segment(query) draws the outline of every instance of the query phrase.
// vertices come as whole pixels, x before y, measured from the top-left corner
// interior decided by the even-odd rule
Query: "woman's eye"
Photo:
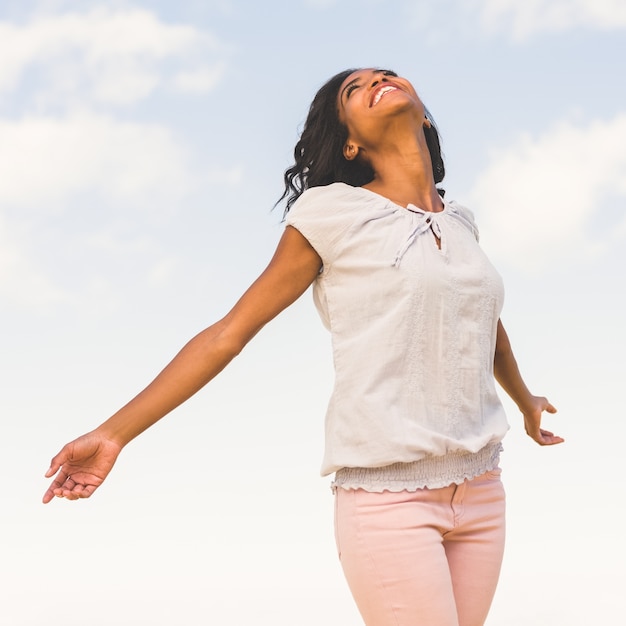
[[[351,93],[358,88],[358,85],[356,84],[352,84],[348,86],[346,90],[346,99],[350,97]]]

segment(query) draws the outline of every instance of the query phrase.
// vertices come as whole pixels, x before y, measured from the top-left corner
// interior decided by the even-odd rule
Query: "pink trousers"
[[[361,490],[337,489],[335,504],[335,532],[340,560],[350,588],[366,626],[482,626],[487,616],[499,575],[503,552],[505,531],[505,494],[500,478],[500,470],[496,469],[459,485],[452,485],[439,489],[424,489],[413,491],[372,493]]]

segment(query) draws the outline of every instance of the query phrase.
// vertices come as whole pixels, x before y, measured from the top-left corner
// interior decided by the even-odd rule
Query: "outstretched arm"
[[[224,318],[206,329],[189,341],[153,382],[126,405],[93,431],[69,443],[53,458],[46,477],[56,476],[43,498],[45,504],[57,496],[73,500],[90,496],[107,476],[123,447],[134,438],[193,395],[219,373],[244,347],[263,326],[291,304],[304,292],[316,277],[321,267],[320,257],[301,234],[292,227],[287,226],[269,265]]]
[[[541,445],[552,445],[561,443],[565,440],[551,432],[541,428],[542,412],[556,413],[556,409],[546,398],[532,395],[523,381],[506,332],[500,320],[498,322],[495,357],[494,362],[494,375],[500,385],[517,405],[523,415],[526,433],[534,440]]]

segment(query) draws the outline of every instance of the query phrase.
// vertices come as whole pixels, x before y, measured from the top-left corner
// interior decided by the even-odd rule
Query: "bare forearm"
[[[123,446],[197,392],[221,371],[241,350],[238,346],[224,337],[224,322],[219,322],[200,333],[189,342],[151,383],[133,399],[98,428],[105,436]]]
[[[265,272],[255,281],[225,318],[205,330],[192,339],[146,389],[99,427],[101,434],[123,446],[168,413],[188,399],[210,381],[233,359],[264,325],[297,299],[306,289],[318,274],[321,263],[319,256],[299,232],[287,227],[273,258]]]
[[[148,387],[96,429],[66,444],[52,460],[46,476],[55,478],[42,499],[45,504],[57,496],[73,500],[90,497],[108,476],[122,448],[130,441],[197,392],[220,372],[267,323],[298,298],[317,276],[321,267],[321,259],[305,238],[295,229],[287,227],[269,265],[224,318],[199,334],[188,343]]]
[[[523,380],[521,375],[507,335],[501,322],[498,321],[497,339],[494,360],[494,375],[500,385],[517,405],[524,418],[524,424],[527,434],[540,445],[552,445],[564,442],[563,438],[541,427],[542,416],[543,412],[556,413],[556,409],[545,397],[532,395]]]
[[[494,375],[499,384],[523,412],[527,409],[533,397],[523,380],[516,360],[513,353],[509,339],[501,322],[498,322],[498,330],[495,355],[494,358]]]

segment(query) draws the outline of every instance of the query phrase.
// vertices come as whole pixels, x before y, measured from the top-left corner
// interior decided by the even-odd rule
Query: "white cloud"
[[[413,0],[406,5],[410,21],[431,44],[439,44],[452,36],[481,36],[501,33],[519,42],[541,33],[556,33],[576,29],[603,31],[626,29],[626,3],[622,0],[439,0],[436,4],[428,0]]]
[[[131,103],[146,97],[161,84],[177,89],[186,73],[193,72],[196,78],[193,82],[194,91],[207,90],[214,86],[218,70],[222,65],[220,61],[205,62],[221,50],[220,44],[209,34],[188,25],[173,25],[162,22],[152,13],[143,9],[111,9],[103,5],[86,12],[68,12],[63,14],[35,17],[22,26],[0,21],[0,92],[10,92],[24,85],[28,72],[37,71],[40,92],[37,96],[38,103],[48,104],[79,97],[83,100],[115,105]],[[178,63],[183,66],[174,69],[174,77],[168,76],[163,67],[163,61]]]
[[[216,85],[224,69],[223,48],[213,37],[193,26],[166,24],[150,11],[111,3],[72,3],[56,0],[44,3],[51,11],[40,13],[21,24],[0,20],[0,97],[7,104],[13,96],[19,119],[0,118],[0,297],[17,305],[45,305],[74,296],[59,285],[59,269],[49,266],[51,237],[75,256],[83,246],[97,246],[109,238],[110,258],[138,258],[147,266],[156,257],[155,268],[149,274],[151,281],[165,281],[174,270],[174,262],[167,263],[133,230],[120,252],[116,223],[132,224],[132,209],[150,208],[152,215],[174,212],[184,198],[207,180],[203,165],[197,166],[182,139],[165,126],[124,120],[100,112],[109,107],[136,103],[161,88],[182,92],[206,92]],[[108,303],[114,301],[111,288],[97,276],[84,280],[82,286],[97,297],[106,291]],[[107,207],[108,224],[84,218],[74,233],[72,215],[89,211],[92,218],[103,205]],[[134,255],[133,246],[148,248]],[[69,229],[58,230],[65,223]]]
[[[224,64],[219,64],[211,68],[202,67],[195,69],[182,71],[175,76],[173,80],[173,85],[178,91],[190,93],[208,91],[218,83],[225,69]]]
[[[490,164],[481,176],[470,194],[472,205],[480,208],[480,223],[483,239],[490,252],[523,269],[534,270],[551,261],[565,263],[574,259],[599,254],[626,235],[626,221],[623,216],[609,216],[605,200],[626,196],[626,113],[608,121],[595,121],[582,128],[569,123],[560,123],[541,137],[521,136],[513,146],[493,152]],[[593,223],[604,215],[606,228],[599,228]],[[609,229],[609,218],[617,221]]]
[[[155,214],[175,211],[182,199],[200,183],[201,170],[195,171],[184,146],[168,129],[155,125],[118,121],[107,115],[83,112],[60,117],[28,116],[18,121],[0,120],[0,171],[4,172],[0,179],[0,278],[0,297],[14,305],[43,307],[74,296],[57,285],[54,277],[42,263],[40,245],[50,226],[59,216],[80,206],[83,213],[105,203],[110,214],[122,208],[125,221],[132,220],[129,209],[148,208]],[[150,246],[140,235],[123,244],[113,238],[108,231],[75,234],[64,232],[61,244],[79,250],[84,245],[111,248],[111,258],[132,255],[133,250],[119,250],[121,245],[140,248],[138,257],[145,260],[156,256]],[[94,294],[94,302],[100,301],[103,290],[107,292],[106,302],[115,302],[109,287],[96,277],[86,289]],[[153,280],[165,280],[166,270],[161,267]],[[92,228],[103,228],[95,221]],[[110,216],[107,229],[114,224]]]
[[[515,39],[522,40],[540,32],[559,32],[577,28],[600,30],[613,30],[626,28],[626,3],[622,0],[475,0],[479,9],[481,22],[484,28],[491,32],[498,30],[510,31]]]
[[[161,125],[120,121],[111,116],[92,112],[80,112],[58,117],[29,115],[17,121],[0,119],[0,226],[0,298],[18,306],[43,308],[61,301],[79,297],[60,284],[60,265],[55,266],[53,246],[59,245],[78,261],[85,250],[94,251],[94,258],[125,259],[142,268],[150,285],[162,285],[171,280],[178,270],[178,260],[166,256],[149,234],[143,233],[134,216],[136,210],[149,210],[151,225],[167,224],[188,198],[210,185],[236,185],[242,180],[242,168],[237,166],[208,170],[173,132]],[[120,294],[103,278],[96,275],[87,282],[81,278],[81,298],[98,309],[104,300],[114,309]],[[75,232],[72,227],[73,215],[83,215]]]
[[[0,180],[0,204],[18,206],[50,206],[67,201],[75,194],[88,191],[110,198],[145,204],[157,198],[177,198],[188,192],[193,182],[185,149],[172,132],[160,125],[117,121],[109,116],[87,112],[71,114],[63,118],[40,116],[28,116],[18,121],[0,120],[0,171],[4,172]]]

